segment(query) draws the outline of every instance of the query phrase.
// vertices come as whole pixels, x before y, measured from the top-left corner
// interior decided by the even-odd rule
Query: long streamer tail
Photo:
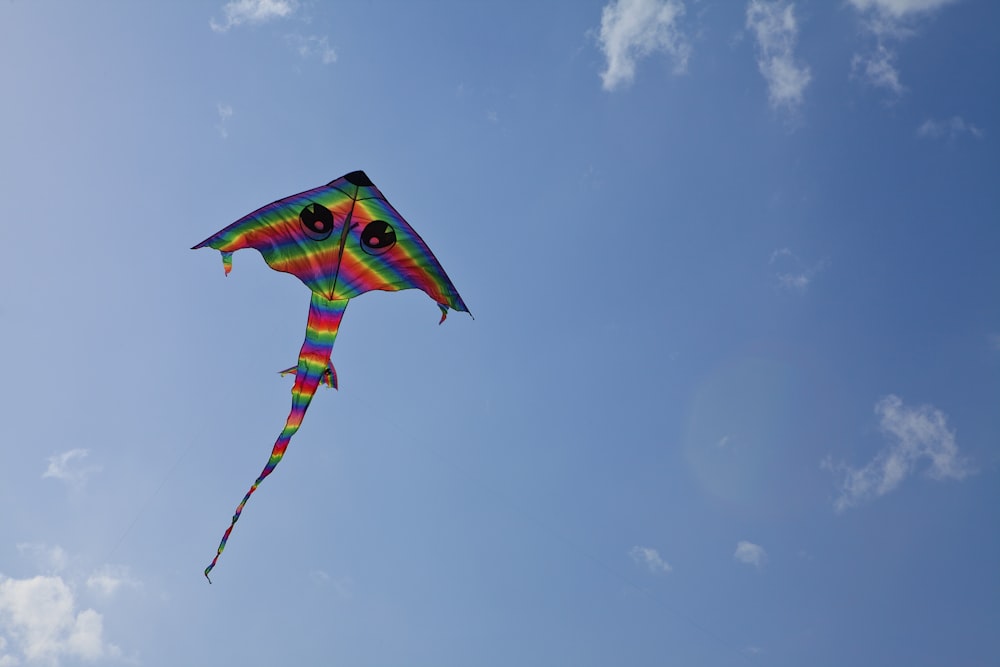
[[[309,313],[305,339],[299,354],[295,383],[292,389],[292,406],[284,427],[273,447],[269,461],[235,510],[231,523],[223,535],[215,556],[203,573],[211,584],[209,574],[215,566],[225,547],[232,531],[250,497],[266,477],[271,474],[282,458],[292,437],[300,427],[305,413],[320,383],[331,367],[330,358],[341,320],[347,305],[347,300],[330,301],[313,292]]]

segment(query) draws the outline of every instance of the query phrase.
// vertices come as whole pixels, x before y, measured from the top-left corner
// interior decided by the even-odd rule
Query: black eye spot
[[[394,229],[387,222],[380,220],[375,220],[366,225],[361,234],[361,242],[363,250],[367,253],[373,255],[379,255],[390,249],[396,242],[396,235]]]
[[[324,240],[330,236],[334,228],[334,219],[332,214],[329,209],[316,203],[310,203],[300,211],[300,222],[305,233],[312,239],[318,241]]]

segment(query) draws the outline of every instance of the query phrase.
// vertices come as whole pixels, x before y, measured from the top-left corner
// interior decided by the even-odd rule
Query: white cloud
[[[652,573],[668,573],[672,571],[672,567],[665,561],[660,556],[657,550],[652,548],[638,546],[634,546],[630,551],[630,555],[635,562],[641,564],[645,564]]]
[[[768,86],[770,105],[775,108],[783,107],[794,110],[802,103],[804,90],[812,78],[808,66],[796,64],[793,52],[799,31],[794,14],[794,4],[778,0],[772,1],[752,0],[747,4],[746,27],[755,34],[758,48],[758,67]]]
[[[610,91],[624,84],[629,84],[634,79],[636,61],[657,52],[665,52],[673,57],[676,72],[684,72],[691,49],[686,39],[676,25],[685,10],[683,0],[613,0],[603,8],[599,38],[600,45],[607,58],[607,68],[601,75],[604,89]]]
[[[224,22],[217,22],[214,18],[210,19],[210,26],[213,31],[220,32],[227,32],[230,28],[246,23],[262,23],[273,19],[287,17],[295,11],[297,4],[294,0],[231,0],[222,7]]]
[[[759,569],[763,567],[767,560],[767,555],[765,549],[761,546],[748,541],[743,540],[738,542],[736,549],[733,555],[734,559],[745,564],[751,565]]]
[[[863,55],[856,54],[852,61],[852,72],[873,86],[886,89],[896,95],[900,95],[905,89],[895,63],[896,53],[891,43],[907,38],[915,33],[911,26],[912,22],[958,0],[849,0],[850,4],[862,15],[864,28],[876,38],[875,50]]]
[[[8,642],[13,645],[14,652],[0,656],[0,666],[18,664],[22,658],[29,663],[38,662],[57,667],[63,658],[76,658],[92,661],[103,658],[117,658],[122,654],[116,645],[104,642],[103,633],[103,619],[101,614],[92,609],[77,610],[73,591],[60,576],[38,576],[27,579],[13,579],[0,576],[0,626],[5,633],[0,651],[6,651]]]
[[[101,466],[86,466],[79,463],[89,455],[89,449],[75,448],[62,453],[49,457],[47,470],[42,474],[42,478],[53,478],[62,480],[72,483],[83,483],[90,474],[100,471]]]
[[[928,476],[934,479],[961,479],[974,472],[966,460],[960,457],[954,432],[948,429],[947,418],[943,412],[927,405],[914,408],[905,406],[900,398],[894,395],[888,395],[876,403],[875,410],[880,419],[880,429],[890,442],[876,454],[872,461],[859,469],[843,464],[833,464],[829,458],[823,462],[822,466],[844,476],[839,495],[834,502],[835,510],[839,512],[893,491],[913,472],[919,462],[925,461],[929,464],[926,471]]]
[[[327,37],[325,36],[291,34],[286,37],[287,40],[301,57],[306,59],[315,58],[321,61],[324,65],[331,64],[337,61],[338,57],[337,53],[330,45]]]
[[[949,119],[939,121],[928,119],[917,129],[918,136],[928,138],[945,138],[949,140],[954,140],[961,135],[968,134],[977,139],[982,139],[984,135],[984,130],[956,115]]]

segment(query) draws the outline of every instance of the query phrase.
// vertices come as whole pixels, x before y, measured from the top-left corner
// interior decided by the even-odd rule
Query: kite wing
[[[332,301],[349,299],[371,290],[421,289],[443,309],[469,312],[448,276],[424,241],[391,205],[363,171],[355,171],[325,185],[273,202],[242,218],[194,247],[211,247],[221,251],[227,275],[231,267],[231,254],[237,250],[250,247],[258,250],[271,268],[295,275],[313,291]]]

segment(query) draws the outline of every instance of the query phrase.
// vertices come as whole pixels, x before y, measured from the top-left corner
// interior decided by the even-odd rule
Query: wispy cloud
[[[957,115],[945,120],[939,120],[927,119],[917,130],[917,135],[924,138],[945,139],[952,141],[963,135],[969,135],[977,139],[982,139],[985,135],[981,128]]]
[[[53,478],[76,484],[82,484],[92,474],[101,470],[101,466],[96,465],[86,466],[81,463],[89,454],[89,449],[75,448],[62,453],[49,457],[47,470],[42,474],[42,478]]]
[[[876,403],[875,412],[880,418],[880,429],[889,441],[866,466],[855,468],[844,463],[834,464],[829,457],[821,465],[843,478],[838,496],[834,502],[835,511],[840,512],[893,491],[923,462],[928,463],[926,474],[933,479],[962,479],[974,471],[969,463],[960,456],[954,433],[948,428],[946,414],[928,405],[913,408],[904,405],[898,396],[888,395]]]
[[[913,27],[914,22],[958,0],[849,0],[850,4],[861,14],[864,29],[875,38],[875,47],[867,53],[855,55],[852,60],[852,73],[874,87],[882,88],[898,96],[905,90],[896,63],[895,43],[915,34]]]
[[[751,0],[747,5],[746,26],[756,37],[758,56],[758,67],[768,86],[770,104],[774,108],[798,109],[803,100],[803,93],[812,78],[808,66],[796,64],[794,50],[798,34],[798,28],[794,13],[794,4],[779,0]]]
[[[607,67],[601,74],[604,89],[610,91],[632,82],[635,76],[636,61],[658,52],[666,53],[673,58],[675,72],[684,72],[692,49],[677,24],[685,9],[683,0],[613,0],[603,8],[598,40],[607,60]]]
[[[89,661],[120,657],[121,652],[118,647],[105,641],[103,634],[103,616],[93,609],[77,610],[77,604],[71,587],[59,576],[39,576],[23,579],[7,578],[0,574],[0,625],[4,630],[6,639],[0,647],[0,664],[14,665],[21,662],[46,664],[57,667],[63,659],[81,659]]]
[[[777,272],[776,277],[780,286],[785,289],[796,293],[803,294],[818,274],[829,266],[828,260],[822,260],[812,265],[807,265],[794,253],[787,246],[773,251],[768,264],[773,266]]]
[[[795,258],[794,254],[788,247],[784,247],[773,250],[769,260],[770,265],[774,263],[778,260],[783,257],[790,257]]]
[[[225,139],[229,137],[228,128],[228,123],[233,115],[233,109],[231,105],[219,103],[217,105],[217,111],[219,118],[219,122],[216,126],[222,138]]]
[[[764,566],[767,560],[767,553],[763,547],[748,541],[743,540],[738,542],[732,558],[742,563],[753,566],[760,570]]]
[[[645,565],[652,572],[656,574],[663,574],[671,572],[672,568],[666,561],[662,559],[657,550],[649,547],[634,546],[629,553],[631,557],[636,563]]]
[[[0,636],[0,667],[13,667],[19,663],[19,660],[14,656],[7,653],[7,649],[8,641],[2,636]]]
[[[110,597],[122,588],[139,588],[142,584],[130,575],[128,569],[123,566],[107,565],[87,577],[86,587],[102,597]]]
[[[352,578],[348,576],[344,576],[339,578],[335,578],[325,571],[321,569],[317,569],[309,572],[309,578],[318,586],[330,586],[339,597],[347,599],[352,597],[352,590],[354,586],[354,582]]]
[[[232,28],[246,23],[251,24],[259,24],[275,19],[290,16],[297,8],[296,0],[231,0],[222,7],[223,20],[219,22],[213,17],[209,22],[211,29],[217,32],[225,32]]]
[[[324,36],[310,35],[290,34],[285,37],[294,50],[304,59],[317,59],[325,65],[331,64],[337,62],[338,56],[334,48],[330,47],[328,37]]]
[[[852,59],[852,74],[859,77],[872,86],[886,89],[895,95],[899,95],[904,91],[904,87],[900,80],[900,76],[895,64],[896,53],[879,42],[873,51],[865,55],[855,54]]]
[[[956,2],[959,0],[848,0],[853,5],[860,11],[875,10],[884,15],[900,19],[913,14],[931,11]]]
[[[60,546],[48,547],[47,545],[38,543],[18,543],[16,547],[19,553],[31,559],[36,567],[37,570],[41,570],[52,574],[60,572],[65,569],[68,564],[69,560],[67,553]]]

